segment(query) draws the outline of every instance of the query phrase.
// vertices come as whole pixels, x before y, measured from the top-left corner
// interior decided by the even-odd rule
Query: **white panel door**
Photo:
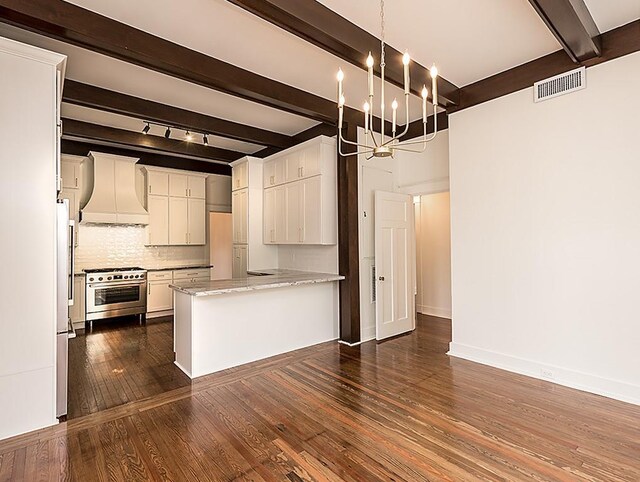
[[[278,245],[286,242],[287,226],[286,197],[286,193],[285,186],[280,186],[275,188],[274,187],[275,195],[275,217],[274,221],[275,231],[275,241]]]
[[[61,162],[61,169],[62,185],[63,189],[74,188],[79,188],[79,164],[72,162]]]
[[[159,282],[152,282],[148,283],[147,291],[147,313],[169,310],[173,309],[173,290],[169,287],[172,282],[170,281],[163,281]]]
[[[302,200],[302,183],[298,182],[296,182],[285,185],[286,219],[286,243],[297,244],[302,242],[301,206]]]
[[[322,213],[321,176],[316,176],[302,181],[301,180],[303,201],[302,204],[303,208],[302,223],[302,240],[304,244],[322,244]]]
[[[153,195],[162,195],[167,196],[169,193],[169,175],[167,172],[149,171],[147,173],[147,186],[148,194]]]
[[[205,233],[205,213],[206,209],[205,205],[206,203],[204,199],[194,199],[190,198],[188,201],[188,229],[189,233],[188,238],[188,243],[192,245],[202,245],[206,244]]]
[[[184,245],[188,244],[188,198],[179,198],[169,197],[169,245]]]
[[[149,213],[148,236],[148,245],[169,245],[169,198],[165,196],[148,195],[147,208]]]
[[[276,215],[275,197],[276,198],[276,188],[265,189],[264,192],[263,239],[263,244],[274,244],[276,241],[275,223]]]
[[[375,251],[376,273],[376,339],[383,339],[410,331],[415,328],[415,275],[415,228],[413,203],[410,195],[380,191],[375,192]]]
[[[188,197],[188,175],[170,173],[169,176],[169,195],[173,197]]]
[[[317,175],[321,173],[320,158],[320,145],[315,145],[306,149],[301,152],[300,169],[300,177],[305,178]]]
[[[190,198],[205,199],[206,195],[206,181],[204,177],[196,176],[188,176],[188,193]]]

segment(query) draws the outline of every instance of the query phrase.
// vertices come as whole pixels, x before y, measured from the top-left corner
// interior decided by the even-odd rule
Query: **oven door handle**
[[[91,283],[86,286],[89,288],[95,289],[100,288],[120,288],[125,287],[142,286],[147,283],[144,280],[143,282],[129,283],[114,283],[110,282],[106,283]]]

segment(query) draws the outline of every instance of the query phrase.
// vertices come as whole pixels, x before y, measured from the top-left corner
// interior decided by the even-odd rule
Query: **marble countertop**
[[[266,275],[222,280],[216,280],[193,283],[174,283],[169,286],[175,290],[193,296],[207,296],[238,292],[294,286],[343,280],[344,276],[335,274],[287,270],[281,270],[263,270],[262,273],[267,273]]]

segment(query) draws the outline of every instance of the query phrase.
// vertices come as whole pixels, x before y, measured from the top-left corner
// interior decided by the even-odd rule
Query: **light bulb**
[[[345,104],[345,99],[344,95],[341,95],[339,102],[339,107],[343,107]]]
[[[339,82],[343,81],[344,78],[344,74],[340,67],[337,73],[337,79]]]
[[[191,142],[193,139],[193,138],[192,134],[188,131],[186,131],[185,138],[185,139],[187,142]]]
[[[411,60],[409,55],[408,52],[405,52],[402,59],[404,65],[408,65],[410,63],[410,59]]]
[[[369,102],[365,102],[363,106],[364,112],[369,112],[370,108]]]
[[[430,69],[430,74],[432,78],[436,78],[438,75],[438,70],[435,64],[433,64]]]
[[[203,137],[203,144],[206,146],[210,145],[209,144],[207,134],[204,134]]]
[[[366,64],[368,68],[369,68],[373,67],[374,63],[374,60],[370,52],[366,60]]]
[[[394,99],[394,101],[392,103],[392,109],[395,110],[398,108],[398,103],[396,99]]]
[[[428,95],[428,91],[426,87],[426,86],[423,85],[423,88],[421,94],[423,99],[427,99]]]

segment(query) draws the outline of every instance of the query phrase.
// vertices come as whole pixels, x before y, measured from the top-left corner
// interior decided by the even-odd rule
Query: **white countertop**
[[[170,285],[174,290],[194,296],[206,296],[217,295],[236,292],[241,292],[317,283],[330,282],[343,280],[344,276],[335,274],[287,270],[262,270],[261,272],[269,274],[261,276],[252,276],[245,278],[237,278],[233,279],[205,281],[196,283],[186,282],[183,283],[177,282]]]

